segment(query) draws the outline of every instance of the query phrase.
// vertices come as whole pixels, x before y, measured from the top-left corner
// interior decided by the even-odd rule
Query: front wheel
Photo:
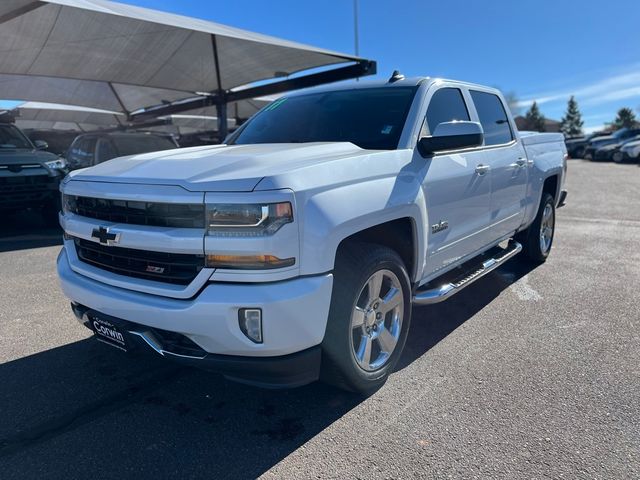
[[[411,318],[411,292],[409,278],[403,261],[396,252],[384,246],[354,242],[342,246],[337,254],[331,305],[326,333],[322,345],[322,380],[340,388],[364,394],[368,394],[383,385],[400,357],[406,340]]]
[[[551,249],[553,242],[555,230],[555,201],[553,196],[548,193],[543,193],[539,208],[536,217],[531,225],[525,230],[519,233],[516,238],[523,246],[522,254],[531,261],[538,263],[546,261]]]

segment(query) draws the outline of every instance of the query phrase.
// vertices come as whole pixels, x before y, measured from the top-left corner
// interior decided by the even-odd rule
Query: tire
[[[525,230],[516,235],[515,239],[523,245],[522,256],[531,262],[538,263],[544,263],[548,257],[552,247],[555,230],[555,201],[553,196],[548,193],[543,193],[539,208],[533,223]],[[544,234],[543,239],[543,228],[547,229]]]
[[[406,341],[411,319],[411,289],[409,277],[402,259],[396,252],[386,247],[374,244],[352,242],[341,246],[337,254],[331,303],[328,322],[322,346],[322,357],[321,380],[342,389],[367,395],[380,388],[386,381],[400,357]],[[380,292],[372,300],[369,295],[370,287]],[[367,362],[367,350],[370,356]]]

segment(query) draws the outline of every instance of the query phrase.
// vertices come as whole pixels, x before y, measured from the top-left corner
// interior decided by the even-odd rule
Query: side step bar
[[[511,240],[506,248],[495,256],[485,260],[479,268],[469,273],[450,283],[446,283],[440,287],[417,291],[413,298],[414,305],[427,305],[442,302],[460,291],[475,281],[496,269],[517,254],[522,250],[522,244]]]

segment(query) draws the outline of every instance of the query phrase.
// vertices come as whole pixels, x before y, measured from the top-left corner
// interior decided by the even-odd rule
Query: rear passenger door
[[[491,236],[487,241],[492,241],[514,232],[522,223],[525,207],[525,200],[528,172],[525,152],[521,144],[517,142],[502,99],[493,93],[471,89],[470,94],[473,101],[478,119],[484,129],[484,144],[485,162],[490,166],[492,183],[490,222],[491,226],[489,232]]]
[[[423,189],[428,207],[427,255],[429,264],[428,271],[432,273],[444,269],[457,262],[462,258],[484,247],[486,230],[489,220],[491,185],[491,172],[485,168],[482,148],[440,152],[427,159],[427,171],[423,180]],[[420,136],[430,135],[440,123],[456,120],[470,120],[470,115],[463,91],[455,86],[445,84],[434,92],[428,103],[426,117]]]

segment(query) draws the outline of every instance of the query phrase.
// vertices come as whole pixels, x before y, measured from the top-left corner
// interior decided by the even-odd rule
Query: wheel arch
[[[405,216],[374,225],[354,233],[342,239],[338,245],[336,252],[342,248],[349,242],[355,242],[372,243],[385,246],[395,251],[402,259],[412,282],[416,280],[419,261],[418,238],[418,231],[415,219],[409,216]]]

